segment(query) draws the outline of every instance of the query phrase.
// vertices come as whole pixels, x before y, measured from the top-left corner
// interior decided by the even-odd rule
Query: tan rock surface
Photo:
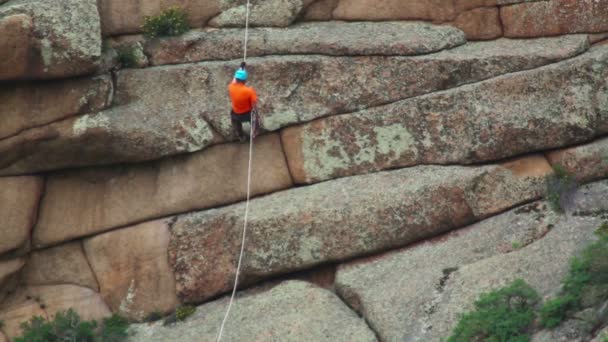
[[[99,292],[99,286],[85,255],[83,250],[82,243],[79,241],[69,243],[49,249],[34,251],[30,254],[26,265],[22,273],[22,278],[24,285],[29,286],[46,285],[69,284],[86,287]]]
[[[456,16],[453,0],[382,0],[378,1],[362,0],[340,0],[337,6],[333,12],[333,18],[337,20],[361,20],[365,21],[372,20],[412,20],[416,19],[438,21],[448,21],[453,20]]]
[[[175,281],[168,263],[167,247],[170,239],[170,220],[161,220],[141,224],[136,226],[107,233],[85,240],[84,248],[91,265],[100,284],[101,294],[113,312],[118,313],[131,319],[142,320],[149,314],[156,311],[167,313],[175,309],[178,303],[175,290]]]
[[[235,139],[229,119],[229,103],[226,96],[226,86],[233,77],[235,62],[223,62],[196,63],[141,69],[129,69],[118,71],[116,81],[115,107],[101,112],[64,120],[41,128],[28,130],[14,137],[0,141],[0,174],[22,174],[69,167],[143,161],[171,155],[195,152],[222,141]],[[588,37],[580,35],[546,39],[524,40],[501,40],[471,43],[434,54],[410,57],[391,56],[333,57],[313,55],[299,56],[274,56],[250,60],[253,83],[261,97],[260,106],[264,129],[273,130],[327,116],[357,111],[490,78],[507,73],[535,68],[580,54],[588,48]],[[338,73],[334,71],[348,69],[350,73]]]
[[[501,7],[501,16],[504,27],[504,36],[509,37],[533,37],[559,35],[571,33],[591,33],[608,31],[608,0],[553,0],[519,4],[511,6]]]
[[[13,293],[18,283],[18,273],[23,267],[25,263],[25,259],[21,258],[14,259],[5,261],[0,261],[0,304],[12,293]]]
[[[0,214],[3,224],[0,225],[0,254],[16,249],[23,245],[29,237],[32,226],[36,223],[39,200],[43,190],[43,181],[41,177],[27,176],[21,177],[0,177]]]
[[[327,21],[333,19],[333,11],[337,6],[340,0],[317,0],[305,9],[302,19],[305,21]]]
[[[503,35],[499,11],[497,7],[492,7],[488,8],[478,8],[461,13],[457,16],[455,20],[449,23],[461,30],[465,33],[467,40],[489,40],[499,38]]]
[[[441,341],[450,335],[461,314],[469,311],[480,294],[497,289],[518,278],[522,278],[538,291],[543,299],[550,298],[559,291],[561,282],[567,274],[571,258],[578,255],[594,238],[594,232],[603,221],[601,217],[560,215],[553,212],[547,203],[535,202],[506,212],[475,224],[471,226],[404,249],[355,261],[340,266],[336,277],[336,287],[341,297],[361,314],[383,341]],[[605,211],[608,207],[606,200],[608,185],[606,181],[590,184],[577,193],[575,203],[578,208],[591,208],[588,203],[594,203],[593,209]],[[573,341],[562,335],[564,341]],[[545,341],[559,341],[554,338]]]
[[[225,144],[212,147],[202,152],[146,164],[118,167],[112,167],[61,172],[49,177],[45,199],[40,210],[40,218],[33,237],[35,246],[43,246],[97,233],[113,228],[169,215],[228,204],[245,199],[249,148],[248,144]],[[292,183],[278,135],[272,134],[259,137],[254,144],[254,160],[252,172],[252,195],[259,195],[291,187]]]
[[[251,3],[249,17],[249,25],[253,27],[286,27],[293,23],[300,14],[304,8],[304,4],[302,0],[258,0]],[[246,22],[246,2],[236,2],[236,6],[227,8],[214,18],[209,21],[208,25],[212,27],[244,27]]]
[[[608,177],[608,138],[603,138],[584,145],[572,147],[547,153],[547,157],[552,165],[560,165],[567,171],[575,176],[578,181],[585,182],[601,179]]]
[[[171,7],[178,7],[184,9],[188,15],[189,22],[192,27],[202,27],[211,18],[220,12],[220,0],[207,0],[203,1],[193,0],[176,0],[142,1],[109,0],[100,0],[99,5],[102,23],[102,29],[104,36],[131,33],[137,33],[142,32],[141,26],[143,25],[145,16],[154,16]]]
[[[42,83],[32,83],[21,85],[0,85],[0,126],[0,139],[16,134],[26,129],[47,124],[54,121],[79,114],[102,110],[110,105],[112,98],[112,81],[110,76],[99,76],[92,78],[85,78],[73,80]]]
[[[241,277],[244,283],[311,267],[320,264],[338,261],[410,244],[472,222],[541,196],[545,187],[544,176],[548,166],[543,157],[529,157],[530,159],[510,163],[505,166],[463,167],[424,166],[339,179],[310,186],[288,190],[253,200],[250,209],[248,237]],[[178,216],[172,228],[172,236],[169,248],[170,261],[176,275],[178,296],[186,302],[199,302],[226,291],[231,287],[240,243],[244,203],[221,208]]]
[[[99,320],[112,314],[99,294],[88,288],[80,287],[73,285],[57,285],[55,286],[37,286],[20,288],[18,292],[0,305],[0,320],[4,321],[5,325],[3,331],[10,339],[21,334],[20,324],[30,319],[34,316],[41,316],[50,320],[58,311],[65,311],[71,308],[75,310],[83,320]]]
[[[12,1],[0,6],[0,17],[5,18],[0,25],[0,35],[10,37],[7,41],[0,44],[0,48],[7,44],[10,49],[8,63],[0,62],[0,80],[25,79],[44,79],[63,78],[93,73],[97,69],[101,55],[101,45],[100,22],[96,0],[65,0],[61,1],[47,0],[37,1]],[[6,52],[0,49],[0,57],[4,57]],[[21,46],[16,50],[11,46],[16,44]],[[31,19],[26,18],[18,15],[25,15]]]
[[[267,290],[256,288],[237,296],[231,316],[226,324],[222,341],[231,342],[256,341],[256,342],[267,341],[296,342],[300,341],[321,342],[377,342],[375,335],[364,321],[351,310],[334,293],[300,281],[285,281]],[[130,330],[134,333],[129,342],[159,342],[176,341],[187,342],[214,341],[217,337],[228,302],[228,298],[224,298],[200,306],[194,314],[183,322],[170,326],[164,326],[160,323],[133,325]]]
[[[0,79],[11,79],[20,77],[28,72],[28,60],[30,60],[30,41],[32,40],[33,26],[32,18],[24,14],[16,14],[0,19],[0,37],[3,37],[0,41]]]
[[[472,163],[499,159],[536,151],[580,143],[608,131],[608,101],[603,94],[608,90],[608,49],[599,47],[590,52],[569,60],[529,71],[506,75],[478,83],[414,98],[351,114],[333,116],[283,130],[282,137],[290,169],[296,183],[311,183],[329,179],[393,168],[424,164]]]

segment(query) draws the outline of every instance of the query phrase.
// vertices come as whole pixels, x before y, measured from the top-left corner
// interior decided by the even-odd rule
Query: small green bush
[[[163,318],[163,314],[159,310],[155,310],[155,311],[147,315],[145,319],[143,319],[147,322],[154,322],[159,320]]]
[[[100,333],[99,340],[101,342],[114,342],[125,341],[128,336],[127,334],[127,330],[129,326],[129,322],[124,318],[116,314],[115,314],[110,317],[103,320],[102,329]]]
[[[136,66],[138,61],[137,52],[135,48],[131,47],[122,47],[117,49],[118,60],[121,65],[121,67],[126,68],[131,68]]]
[[[185,306],[181,306],[176,309],[175,314],[177,321],[182,321],[189,317],[190,316],[195,313],[196,309],[194,306],[190,306],[186,305]]]
[[[475,310],[462,316],[452,334],[447,341],[452,342],[485,341],[509,341],[526,342],[531,338],[527,332],[535,317],[534,309],[540,300],[537,292],[522,280],[518,279],[503,288],[480,296],[479,300],[475,302]]]
[[[176,7],[172,7],[155,16],[146,16],[144,19],[144,23],[142,27],[145,36],[152,38],[166,36],[178,36],[188,31],[189,27],[186,13],[183,9]]]
[[[572,195],[576,190],[578,186],[574,176],[568,172],[560,165],[557,164],[553,166],[554,174],[546,178],[546,198],[551,208],[556,212],[563,213],[568,205]]]
[[[62,342],[66,341],[85,342],[121,342],[126,340],[127,334],[128,322],[123,318],[117,315],[104,319],[101,329],[97,329],[97,321],[82,321],[79,315],[74,310],[70,309],[68,311],[62,312],[57,312],[52,321],[48,321],[43,318],[38,316],[33,318],[29,321],[21,324],[21,328],[23,332],[21,336],[14,339],[14,342]]]
[[[542,325],[548,328],[552,328],[558,326],[566,317],[569,311],[579,308],[582,296],[586,286],[597,284],[608,284],[608,234],[603,233],[603,224],[596,232],[600,239],[586,248],[583,252],[581,257],[575,257],[571,262],[570,269],[567,276],[562,282],[562,288],[559,295],[555,298],[546,302],[541,309],[540,316]]]
[[[21,323],[21,328],[23,332],[22,336],[14,338],[14,342],[54,342],[67,341],[90,342],[94,342],[94,330],[97,326],[96,322],[81,321],[79,315],[71,309],[66,312],[58,312],[52,321],[47,321],[43,318],[38,316],[33,318],[28,322]]]

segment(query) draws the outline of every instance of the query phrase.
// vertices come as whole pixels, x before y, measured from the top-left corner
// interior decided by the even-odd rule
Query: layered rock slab
[[[253,27],[257,26],[286,27],[293,23],[304,7],[304,0],[261,0],[250,4],[248,23]],[[229,0],[223,0],[225,8],[220,14],[209,21],[208,25],[214,27],[244,27],[246,22],[247,9],[247,5],[242,2]]]
[[[556,166],[558,165],[562,167],[576,178],[580,182],[587,182],[608,177],[608,138],[603,138],[584,145],[572,147],[547,153],[547,157],[551,164]]]
[[[232,78],[235,66],[232,62],[204,62],[195,64],[124,70],[118,73],[114,102],[116,107],[95,114],[69,119],[36,129],[28,130],[17,136],[0,141],[0,174],[19,174],[68,167],[149,160],[169,155],[197,151],[222,141],[235,139],[229,117],[229,104],[226,99],[226,86]],[[265,130],[272,130],[326,116],[355,111],[490,78],[506,73],[534,68],[579,54],[589,47],[586,36],[570,36],[530,41],[501,41],[471,44],[425,56],[405,57],[372,57],[277,56],[249,60],[252,80],[261,97],[260,107]],[[335,72],[347,69],[349,73]]]
[[[141,26],[143,25],[145,16],[154,16],[171,7],[178,7],[184,9],[188,17],[189,23],[192,27],[201,27],[206,24],[209,19],[220,13],[220,0],[207,0],[203,1],[189,0],[138,1],[110,0],[99,0],[99,6],[101,17],[102,28],[104,35],[113,35],[142,32]]]
[[[595,33],[608,31],[608,2],[604,0],[553,0],[520,4],[501,8],[501,17],[504,28],[504,36],[509,37],[533,37],[559,35],[571,33]]]
[[[350,306],[356,308],[366,319],[383,341],[439,341],[449,335],[460,315],[472,308],[474,302],[480,294],[500,287],[517,278],[522,278],[531,285],[545,298],[555,294],[559,291],[561,281],[568,271],[571,258],[579,253],[589,242],[594,240],[594,232],[603,220],[599,217],[567,217],[554,214],[544,202],[538,202],[515,209],[472,226],[400,251],[340,266],[336,278],[337,290]],[[590,203],[595,203],[601,209],[606,210],[608,183],[602,182],[585,186],[576,196],[577,206],[584,208]]]
[[[287,281],[268,289],[257,289],[239,294],[234,304],[238,307],[227,322],[223,337],[224,341],[328,341],[358,341],[378,341],[373,333],[361,318],[353,312],[333,293],[301,281]],[[132,335],[129,342],[148,341],[152,342],[171,341],[191,342],[216,340],[228,301],[227,297],[219,300],[198,307],[196,313],[181,323],[166,327],[159,323],[148,325],[135,325],[131,327]]]
[[[23,245],[29,237],[32,227],[36,222],[39,202],[43,189],[43,181],[41,177],[29,176],[21,177],[0,177],[0,213],[3,223],[0,227],[0,254],[16,249]]]
[[[282,138],[292,174],[296,183],[313,183],[329,179],[393,168],[423,164],[466,164],[499,159],[533,151],[554,148],[583,142],[608,130],[608,81],[608,48],[595,48],[589,52],[573,59],[530,71],[511,74],[474,84],[410,99],[356,113],[330,117],[282,130]]]
[[[0,304],[14,291],[18,284],[19,280],[19,272],[23,267],[26,261],[22,258],[13,259],[4,261],[0,261]]]
[[[262,278],[306,268],[322,263],[333,262],[405,245],[467,224],[525,201],[540,197],[544,188],[544,177],[552,171],[543,157],[532,157],[502,165],[479,167],[421,167],[348,178],[281,192],[251,201],[248,225],[249,229],[241,277],[245,283]],[[178,295],[185,302],[199,302],[231,289],[241,238],[244,203],[222,208],[178,216],[171,228],[172,234],[169,250],[170,262],[175,273]]]
[[[112,314],[99,294],[88,288],[71,285],[57,285],[55,286],[40,286],[24,287],[20,288],[18,292],[0,305],[0,318],[5,324],[2,330],[9,338],[18,337],[21,333],[20,324],[31,319],[33,316],[40,316],[46,319],[52,319],[56,312],[61,311],[66,311],[71,308],[75,310],[83,320],[100,320]]]
[[[22,273],[21,278],[24,285],[29,286],[68,284],[76,285],[89,288],[95,291],[99,291],[99,285],[85,255],[81,242],[78,241],[43,250],[34,251],[29,254],[27,263]]]
[[[178,305],[175,289],[175,282],[167,258],[167,247],[170,237],[169,222],[165,220],[144,223],[134,227],[115,231],[96,236],[84,241],[84,248],[92,268],[99,282],[102,296],[113,312],[133,320],[142,320],[152,312],[170,313]]]
[[[112,81],[110,76],[100,76],[98,77],[72,80],[22,84],[0,85],[0,102],[2,106],[0,110],[0,139],[14,135],[26,129],[47,124],[71,116],[102,110],[111,104],[112,96]]]
[[[92,73],[98,66],[101,53],[101,36],[100,21],[96,0],[71,0],[61,1],[45,0],[33,1],[15,0],[0,7],[0,26],[0,32],[3,37],[8,36],[8,44],[17,44],[17,50],[8,51],[9,60],[0,62],[0,80],[25,79],[39,79],[62,78]],[[3,48],[0,57],[7,53]]]
[[[245,198],[248,166],[248,144],[225,144],[212,147],[199,153],[171,158],[157,162],[120,167],[116,166],[61,172],[49,176],[45,199],[40,208],[40,217],[33,234],[34,245],[39,247],[98,233],[114,228],[174,214],[218,206],[236,202]],[[254,145],[253,154],[251,196],[264,194],[288,188],[293,184],[287,167],[280,140],[277,133],[258,137]]]
[[[339,56],[360,56],[369,55],[404,56],[426,54],[464,44],[466,40],[462,32],[454,28],[423,23],[391,22],[380,23],[360,22],[353,23],[337,22],[328,22],[324,23],[307,23],[295,25],[285,29],[267,28],[257,28],[249,30],[248,56],[315,54]],[[201,61],[238,59],[242,57],[242,48],[241,44],[244,34],[243,29],[226,29],[224,30],[214,30],[192,31],[183,36],[154,40],[147,43],[145,50],[150,57],[151,65],[175,64]]]

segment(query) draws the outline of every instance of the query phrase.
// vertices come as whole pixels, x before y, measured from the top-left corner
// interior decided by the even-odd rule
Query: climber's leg
[[[239,140],[242,141],[246,140],[246,136],[243,130],[242,125],[243,122],[250,122],[251,120],[251,114],[250,112],[242,114],[237,114],[231,111],[231,122],[234,130]]]

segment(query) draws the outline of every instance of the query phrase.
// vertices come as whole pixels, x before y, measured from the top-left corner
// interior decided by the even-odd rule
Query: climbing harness
[[[253,143],[254,135],[257,135],[258,125],[259,127],[257,110],[251,110],[249,152],[247,180],[246,203],[241,245],[236,271],[234,284],[229,303],[220,328],[217,338],[217,342],[221,341],[224,329],[232,307],[238,286],[238,282],[244,251],[248,221],[251,190],[251,181],[253,149]],[[247,0],[246,8],[245,37],[243,47],[244,54],[243,58],[243,62],[246,62],[247,56],[247,48],[249,36],[248,27],[249,29],[250,4],[250,0]]]

